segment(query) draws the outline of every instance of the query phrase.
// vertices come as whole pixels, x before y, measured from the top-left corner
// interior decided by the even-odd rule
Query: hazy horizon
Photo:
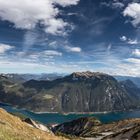
[[[39,76],[44,75],[48,75],[46,74],[50,75],[53,74],[51,75],[55,74],[54,75],[62,76],[66,76],[76,72],[88,72],[86,71],[73,71],[75,72],[63,73],[52,72],[51,74],[51,72],[49,73],[45,72],[47,73],[43,72],[45,73],[0,73],[0,75],[9,75],[7,74],[12,75],[12,74],[15,75],[39,75],[37,76],[41,75]],[[116,74],[116,75],[115,74],[111,74],[102,72],[98,72],[101,73],[107,74],[113,76],[118,76],[122,77],[120,76],[125,77],[129,77],[140,78],[140,76],[130,75],[120,75]],[[95,73],[99,71],[89,71],[91,72],[95,72]]]

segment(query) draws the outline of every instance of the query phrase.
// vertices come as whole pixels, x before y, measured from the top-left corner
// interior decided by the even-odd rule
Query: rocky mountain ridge
[[[85,139],[98,140],[139,140],[140,138],[140,119],[129,119],[111,123],[107,124],[102,124],[98,119],[91,117],[87,118],[87,117],[83,118],[80,118],[76,120],[69,122],[64,123],[54,127],[53,129],[54,133],[59,134],[63,134],[72,136],[81,137]]]
[[[139,100],[140,102],[140,89],[136,86],[130,87],[128,82],[119,82],[113,77],[104,73],[92,72],[86,71],[88,72],[76,72],[62,78],[57,79],[52,81],[40,80],[42,81],[32,80],[28,81],[22,84],[12,82],[7,78],[5,78],[5,81],[1,80],[0,91],[0,101],[5,103],[9,103],[17,106],[21,108],[25,108],[37,112],[59,112],[63,113],[76,112],[100,112],[121,111],[133,109],[137,109],[140,105]]]

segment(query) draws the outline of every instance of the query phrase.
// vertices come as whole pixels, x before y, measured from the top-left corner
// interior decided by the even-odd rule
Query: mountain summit
[[[84,80],[98,78],[108,77],[109,75],[103,73],[97,72],[93,72],[88,71],[84,72],[75,72],[68,76],[66,77],[70,77],[74,80],[79,80],[77,79],[81,80]]]

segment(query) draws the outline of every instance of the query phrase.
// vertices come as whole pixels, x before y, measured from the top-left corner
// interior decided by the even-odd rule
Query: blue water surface
[[[115,121],[131,118],[140,118],[140,110],[133,111],[121,112],[106,113],[96,114],[92,113],[94,114],[70,114],[66,115],[57,113],[41,113],[39,114],[31,112],[27,110],[18,109],[11,106],[10,105],[0,104],[0,107],[6,110],[11,113],[21,113],[32,119],[40,122],[44,124],[56,124],[65,122],[69,121],[82,117],[92,116],[97,118],[103,123],[109,123]]]

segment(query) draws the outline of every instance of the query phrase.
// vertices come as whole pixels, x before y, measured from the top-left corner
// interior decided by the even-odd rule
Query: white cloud
[[[135,49],[132,53],[134,56],[139,57],[140,57],[140,50],[139,49]]]
[[[136,26],[140,24],[140,3],[132,3],[128,5],[123,12],[124,17],[125,16],[128,16],[132,18],[133,18],[132,23],[135,27]]]
[[[69,52],[73,52],[78,53],[82,51],[83,50],[79,47],[73,47],[66,45],[64,48]]]
[[[121,36],[120,39],[122,41],[126,41],[127,39],[127,37],[125,36]]]
[[[77,47],[73,47],[68,49],[72,52],[81,52],[81,48]]]
[[[64,7],[66,6],[73,5],[77,5],[79,1],[80,0],[51,0],[54,2]]]
[[[10,22],[13,23],[16,28],[25,29],[34,29],[39,22],[43,25],[46,32],[49,33],[56,35],[57,34],[61,34],[65,32],[65,27],[69,25],[69,24],[61,19],[55,17],[60,14],[60,13],[59,9],[54,5],[57,4],[64,7],[67,6],[75,5],[80,1],[78,0],[36,0],[24,0],[24,2],[23,4],[23,0],[13,0],[15,1],[7,0],[0,0],[0,18],[1,20],[5,20]]]
[[[0,54],[4,54],[5,52],[14,48],[14,46],[12,46],[5,44],[0,44]]]
[[[63,28],[70,25],[66,22],[65,22],[61,19],[56,19],[58,20],[54,19],[50,19],[47,24],[48,24],[48,27],[44,30],[48,33],[52,34],[56,35],[54,34],[59,34],[66,35],[65,28]]]

